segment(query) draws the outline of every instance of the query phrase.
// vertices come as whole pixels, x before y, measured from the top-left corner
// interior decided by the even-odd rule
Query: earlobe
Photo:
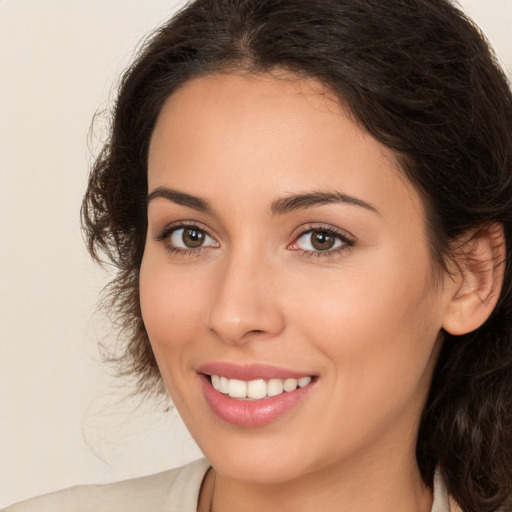
[[[443,325],[444,330],[453,335],[460,335],[468,333],[480,327],[487,319],[495,307],[500,294],[503,280],[505,261],[505,240],[502,225],[498,223],[486,224],[466,235],[458,256],[455,257],[456,274],[452,278],[451,299],[444,316]]]

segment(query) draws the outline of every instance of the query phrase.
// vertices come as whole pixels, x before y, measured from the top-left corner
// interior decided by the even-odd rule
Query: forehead
[[[205,76],[191,80],[169,98],[162,109],[151,140],[149,156],[149,189],[161,186],[176,188],[212,199],[248,207],[255,202],[251,200],[240,201],[245,192],[257,191],[260,199],[276,199],[280,195],[316,190],[328,190],[363,196],[366,201],[375,204],[380,203],[384,210],[398,203],[422,216],[421,201],[399,167],[395,154],[372,137],[357,123],[333,94],[318,81],[291,76],[249,75],[234,74]]]

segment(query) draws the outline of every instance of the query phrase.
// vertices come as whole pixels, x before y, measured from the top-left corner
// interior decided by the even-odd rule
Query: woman
[[[196,0],[156,33],[123,78],[109,140],[93,169],[83,207],[84,226],[93,256],[107,256],[120,270],[111,287],[113,305],[128,340],[119,361],[123,371],[136,374],[142,392],[167,390],[207,460],[177,470],[110,486],[75,488],[13,506],[9,511],[52,510],[111,510],[250,511],[254,510],[491,511],[512,510],[512,317],[511,306],[512,166],[512,96],[506,80],[479,31],[446,0]]]

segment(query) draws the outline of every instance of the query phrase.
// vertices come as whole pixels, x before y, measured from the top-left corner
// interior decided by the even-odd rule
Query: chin
[[[280,439],[266,433],[265,435],[258,435],[255,431],[236,440],[237,433],[225,435],[216,442],[212,442],[214,437],[207,438],[203,444],[199,438],[198,443],[204,454],[218,474],[231,480],[262,485],[269,485],[293,481],[319,468],[319,462],[315,464],[306,450],[296,448],[304,444],[292,442],[287,443],[285,439]],[[327,456],[322,459],[322,465],[326,460]]]
[[[282,460],[281,456],[267,457],[263,457],[256,455],[252,457],[241,454],[239,455],[233,454],[230,456],[223,456],[218,458],[208,459],[218,474],[231,480],[260,485],[270,485],[283,483],[295,480],[309,472],[295,461]]]

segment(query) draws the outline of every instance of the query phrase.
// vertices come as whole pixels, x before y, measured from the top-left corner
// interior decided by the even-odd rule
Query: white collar
[[[445,485],[441,477],[440,472],[438,467],[435,472],[433,484],[433,503],[432,507],[431,512],[450,512],[450,501],[448,493]]]

